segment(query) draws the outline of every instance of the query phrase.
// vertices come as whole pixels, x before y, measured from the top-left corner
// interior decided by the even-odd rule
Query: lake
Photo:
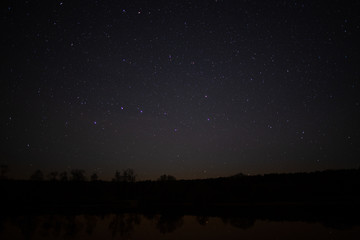
[[[1,216],[0,223],[0,239],[4,240],[9,239],[215,239],[318,239],[359,239],[360,233],[360,226],[356,224],[344,224],[345,220],[340,223],[311,221],[303,221],[255,219],[238,217],[225,217],[180,215],[168,214],[170,215],[150,214],[123,213],[121,214],[88,215],[78,214],[61,215],[57,214],[53,215]]]

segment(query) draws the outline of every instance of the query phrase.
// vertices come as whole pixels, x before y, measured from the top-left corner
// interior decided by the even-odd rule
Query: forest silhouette
[[[206,225],[210,217],[220,217],[224,223],[244,229],[251,228],[257,219],[276,221],[295,221],[320,222],[326,226],[341,228],[360,225],[359,215],[360,211],[360,169],[332,170],[305,173],[271,174],[248,176],[240,173],[233,176],[207,179],[183,180],[178,180],[173,176],[164,174],[154,181],[136,181],[137,177],[133,169],[116,170],[112,181],[101,181],[95,172],[87,177],[84,170],[74,169],[68,172],[51,172],[47,174],[37,169],[28,180],[14,180],[6,177],[8,166],[2,167],[0,184],[3,220],[8,220],[21,218],[25,215],[38,216],[51,215],[60,217],[65,214],[63,218],[65,233],[69,235],[75,235],[78,230],[73,216],[86,215],[87,231],[91,235],[91,224],[95,224],[99,216],[109,215],[113,216],[109,227],[112,231],[113,238],[117,235],[127,235],[139,221],[139,214],[149,219],[155,219],[157,229],[162,233],[169,233],[182,226],[182,217],[186,215],[197,216],[197,220],[200,225]]]
[[[290,205],[358,205],[360,201],[360,169],[338,170],[331,170],[306,173],[272,174],[249,176],[238,174],[233,176],[207,179],[183,180],[177,180],[174,176],[163,174],[155,181],[136,181],[136,175],[134,169],[126,169],[122,171],[116,171],[112,181],[102,181],[94,172],[87,178],[84,170],[74,169],[69,172],[51,172],[45,175],[41,170],[37,170],[31,175],[29,180],[15,180],[6,178],[6,167],[2,167],[1,182],[2,200],[7,207],[35,209],[39,208],[66,207],[78,208],[90,205],[96,208],[116,207],[122,209],[156,209],[178,207],[188,209],[217,208],[249,206]]]

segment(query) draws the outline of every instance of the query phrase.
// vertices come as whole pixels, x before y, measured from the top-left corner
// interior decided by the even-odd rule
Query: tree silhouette
[[[93,173],[90,178],[90,179],[92,182],[100,180],[99,179],[99,178],[97,174],[95,173]]]
[[[71,169],[71,173],[72,177],[71,180],[74,181],[85,181],[85,171],[81,169],[73,169],[72,171]]]
[[[63,173],[62,171],[59,175],[59,180],[62,181],[68,181],[68,174],[65,170]]]
[[[176,181],[176,178],[174,176],[170,175],[163,174],[165,175],[161,175],[158,179],[158,181]]]
[[[48,179],[51,181],[56,181],[57,180],[58,172],[56,171],[52,171],[54,172],[50,172],[48,176]]]
[[[114,178],[113,177],[112,181],[117,182],[121,182],[122,180],[121,172],[117,170],[116,170]]]
[[[0,168],[0,179],[6,179],[6,175],[8,171],[8,165],[1,165]]]
[[[129,169],[124,170],[122,175],[120,171],[116,170],[115,175],[115,176],[112,180],[112,181],[117,182],[135,182],[136,180],[136,176],[133,169],[127,168]]]
[[[44,175],[42,171],[41,170],[37,170],[31,175],[30,180],[35,181],[43,181],[44,179]]]
[[[123,174],[124,182],[135,182],[136,178],[136,176],[133,169],[129,168],[125,170],[124,169]]]

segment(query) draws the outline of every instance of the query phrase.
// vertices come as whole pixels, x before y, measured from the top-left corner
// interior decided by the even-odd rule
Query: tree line
[[[45,174],[42,170],[38,169],[31,174],[29,180],[34,181],[78,181],[76,182],[88,181],[88,179],[86,175],[86,171],[82,169],[73,169],[69,171],[64,171],[60,172],[56,171],[52,171],[47,174]],[[112,182],[136,182],[137,176],[132,168],[128,168],[121,171],[116,170],[113,179],[112,177]],[[0,165],[0,179],[7,179],[7,174],[9,169],[8,165]],[[176,181],[175,177],[171,175],[163,174],[156,180],[161,181]],[[89,181],[93,182],[102,181],[96,172],[93,172],[90,176]]]
[[[33,181],[42,181],[46,180],[53,181],[75,181],[79,182],[88,181],[85,170],[81,169],[71,169],[73,170],[60,172],[54,171],[51,172],[46,175],[41,170],[37,170],[30,176],[30,180]],[[113,178],[112,179],[113,182],[135,182],[137,177],[133,169],[129,168],[122,171],[116,170]],[[93,182],[100,181],[102,181],[101,180],[96,172],[95,172],[90,175],[89,181]]]

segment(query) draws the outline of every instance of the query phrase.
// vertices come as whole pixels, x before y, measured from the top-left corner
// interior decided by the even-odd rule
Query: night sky
[[[165,172],[181,179],[227,176],[241,172],[245,174],[260,174],[272,172],[291,172],[360,167],[360,153],[360,1],[350,1],[133,1],[30,1],[9,1],[2,3],[1,12],[2,29],[1,48],[1,164],[9,165],[9,176],[27,179],[37,168],[47,172],[82,168],[89,175],[96,171],[102,179],[111,179],[116,169],[133,168],[140,179],[155,179]]]

